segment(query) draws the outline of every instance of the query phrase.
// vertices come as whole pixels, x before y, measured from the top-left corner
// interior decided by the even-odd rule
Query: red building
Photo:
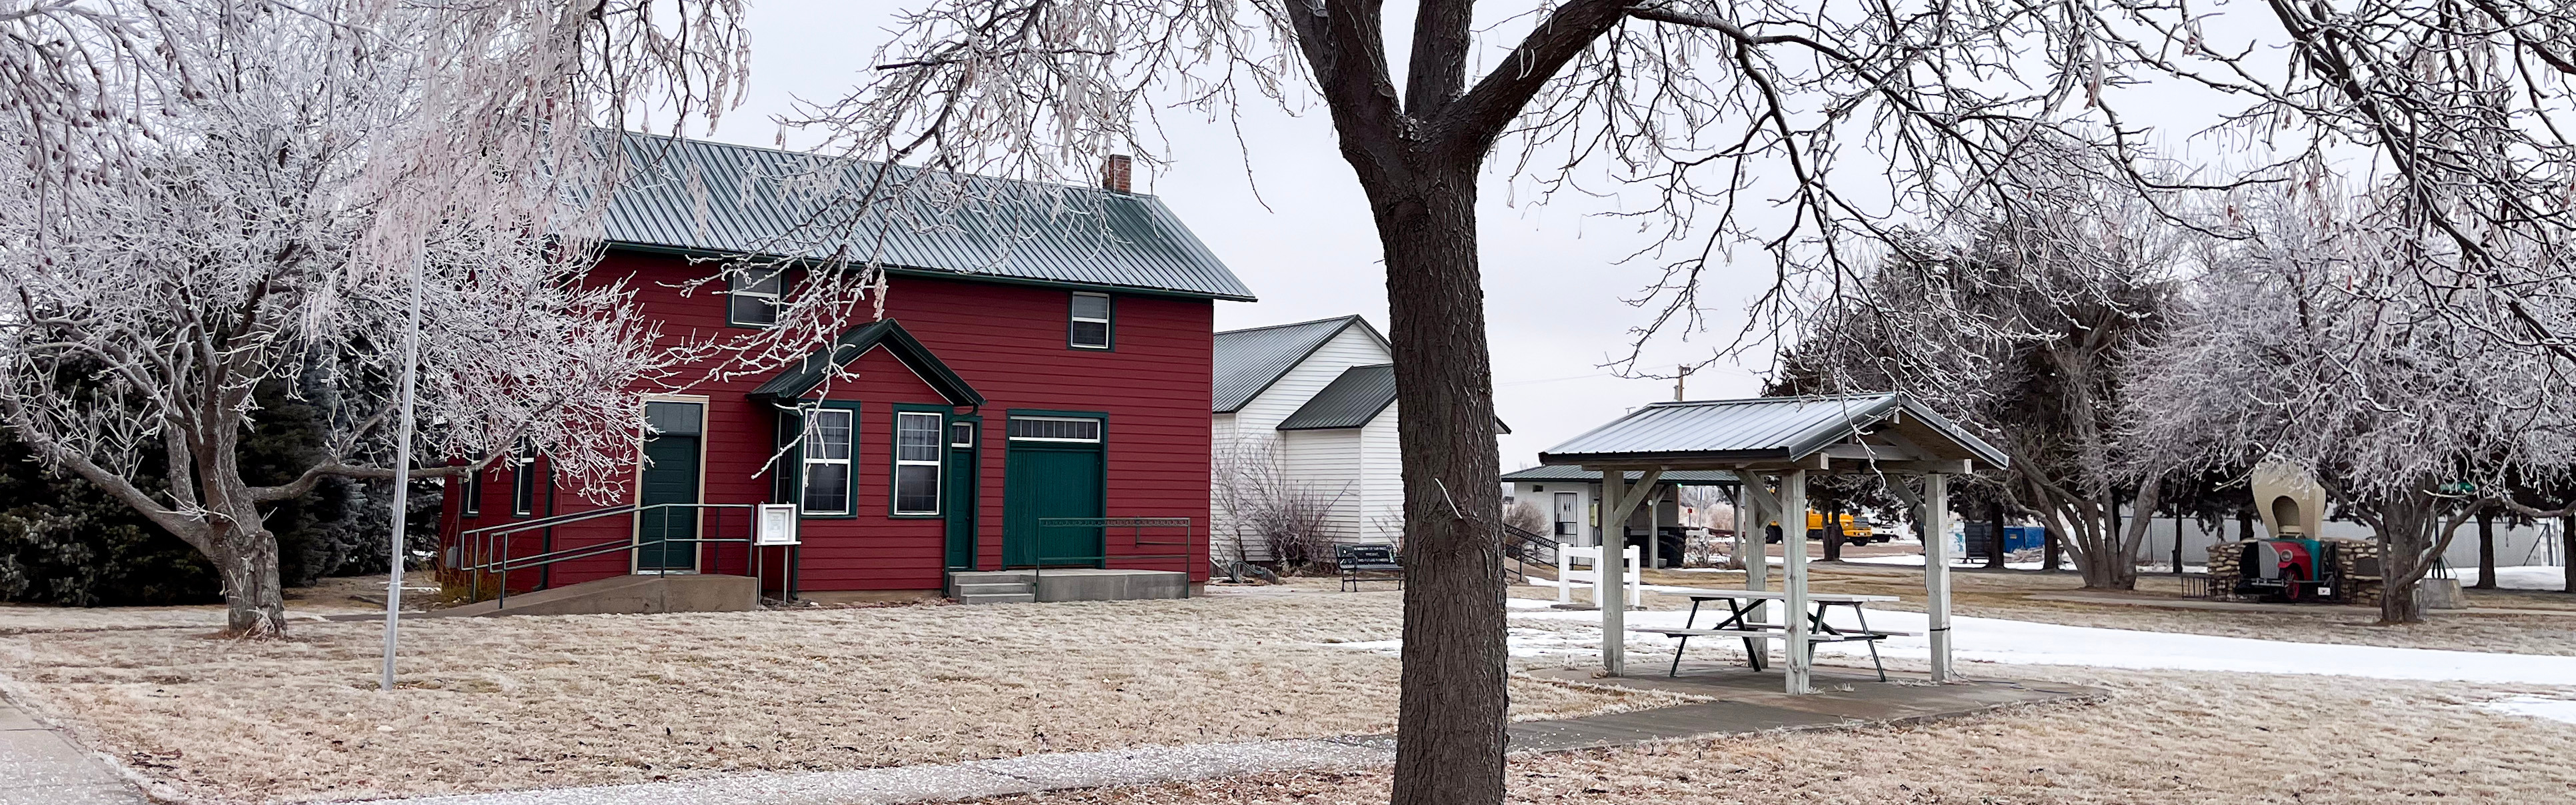
[[[1070,188],[976,179],[976,202],[947,206],[924,201],[863,214],[857,236],[886,268],[887,287],[840,337],[793,366],[657,392],[646,405],[652,433],[638,448],[631,494],[604,507],[553,484],[542,449],[450,485],[442,524],[448,568],[495,565],[507,553],[512,593],[638,573],[758,574],[769,593],[904,598],[947,587],[950,573],[1044,566],[1174,571],[1206,579],[1213,303],[1252,295],[1157,199],[1118,187]],[[744,273],[705,288],[719,261],[761,249],[820,211],[768,177],[794,174],[807,156],[713,143],[636,138],[650,147],[653,168],[617,197],[608,217],[607,250],[592,276],[626,281],[668,345],[739,335],[774,321],[772,301],[801,275]],[[801,544],[791,548],[749,546],[753,503],[795,503]],[[1105,528],[1077,518],[1186,518],[1148,527]]]

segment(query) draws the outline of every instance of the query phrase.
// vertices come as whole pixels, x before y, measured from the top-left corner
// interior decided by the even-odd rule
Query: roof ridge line
[[[894,167],[923,172],[942,173],[962,177],[1043,187],[1152,198],[1158,198],[1155,194],[1131,191],[1118,191],[1086,184],[1062,183],[906,165],[876,160],[825,154],[812,151],[798,151],[779,147],[751,145],[715,139],[662,134],[648,131],[619,130],[620,135],[652,138],[663,141],[762,152],[797,158],[821,160],[833,163],[863,163],[883,167]]]
[[[1349,314],[1342,316],[1325,318],[1313,320],[1243,328],[1233,330],[1217,331],[1212,335],[1223,335],[1256,332],[1266,330],[1320,324],[1339,321],[1345,321],[1362,318],[1362,314]]]

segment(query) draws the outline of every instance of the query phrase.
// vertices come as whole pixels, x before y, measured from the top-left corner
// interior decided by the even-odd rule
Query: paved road
[[[94,756],[40,725],[9,703],[0,701],[0,805],[146,805],[148,799]]]

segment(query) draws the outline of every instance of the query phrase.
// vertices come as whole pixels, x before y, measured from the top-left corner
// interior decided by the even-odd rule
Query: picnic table
[[[1746,619],[1756,614],[1762,603],[1787,600],[1787,592],[1766,590],[1686,589],[1659,591],[1665,594],[1687,596],[1693,605],[1682,628],[1636,627],[1629,631],[1660,634],[1680,638],[1668,676],[1677,676],[1679,663],[1691,637],[1735,637],[1743,641],[1750,666],[1757,671],[1762,669],[1764,652],[1754,641],[1786,636],[1786,624],[1748,623]],[[1813,609],[1804,614],[1809,625],[1808,650],[1810,664],[1816,643],[1862,642],[1867,645],[1880,681],[1887,681],[1875,643],[1892,636],[1914,636],[1920,633],[1872,629],[1866,624],[1866,604],[1898,601],[1895,596],[1812,592],[1805,595]],[[1695,628],[1697,613],[1708,602],[1722,602],[1728,612],[1711,628]],[[1859,628],[1846,630],[1833,626],[1825,617],[1830,607],[1847,607],[1854,615]]]

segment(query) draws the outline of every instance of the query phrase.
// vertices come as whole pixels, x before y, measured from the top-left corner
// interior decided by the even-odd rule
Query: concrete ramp
[[[949,573],[949,597],[962,603],[1052,602],[1106,600],[1171,599],[1191,597],[1192,591],[1188,574],[1172,571],[1067,568],[1063,569],[962,572]]]
[[[747,576],[703,574],[675,574],[671,575],[628,575],[510,596],[505,601],[486,601],[404,617],[478,617],[512,615],[640,614],[684,612],[748,611],[758,608],[757,580]]]

